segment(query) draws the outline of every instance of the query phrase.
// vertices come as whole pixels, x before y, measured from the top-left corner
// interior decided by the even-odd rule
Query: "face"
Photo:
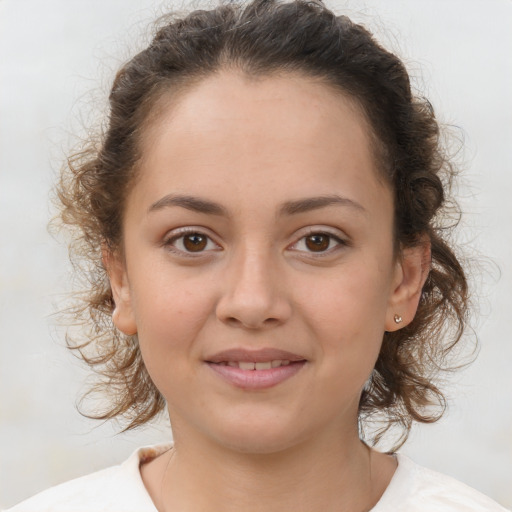
[[[150,376],[167,401],[175,439],[200,438],[241,451],[262,453],[283,449],[316,437],[357,436],[357,410],[361,391],[374,366],[385,330],[398,328],[392,317],[398,312],[407,322],[417,305],[416,266],[393,259],[393,195],[378,176],[369,143],[368,130],[363,117],[353,102],[323,85],[300,76],[273,77],[251,82],[237,74],[225,72],[205,80],[174,104],[169,104],[145,136],[140,174],[127,199],[124,221],[124,257],[111,256],[108,265],[116,306],[114,323],[127,334],[137,332],[142,354]]]

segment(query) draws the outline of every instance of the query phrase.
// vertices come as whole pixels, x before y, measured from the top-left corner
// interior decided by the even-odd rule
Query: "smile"
[[[204,361],[215,373],[219,377],[233,386],[247,390],[255,390],[271,388],[289,379],[295,375],[306,365],[307,361],[303,356],[275,349],[262,349],[255,351],[249,351],[245,349],[230,349],[216,354]]]
[[[288,366],[291,362],[288,360],[271,360],[273,361],[259,362],[248,362],[242,361],[238,362],[236,361],[232,361],[216,363],[220,365],[233,367],[235,368],[239,368],[243,370],[268,370],[272,368],[277,368],[283,366]]]

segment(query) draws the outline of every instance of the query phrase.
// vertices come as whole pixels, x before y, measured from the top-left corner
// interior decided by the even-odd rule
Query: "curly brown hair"
[[[275,0],[253,0],[250,4],[222,3],[210,10],[196,10],[185,15],[170,14],[163,18],[150,45],[121,67],[111,87],[109,121],[101,134],[68,159],[57,188],[62,223],[72,230],[71,258],[85,278],[86,288],[71,311],[77,323],[87,328],[80,336],[68,335],[68,343],[102,377],[92,391],[107,391],[109,406],[91,416],[101,419],[127,418],[126,430],[145,424],[165,408],[165,401],[148,374],[135,337],[124,335],[114,327],[111,317],[115,306],[102,255],[102,246],[115,250],[121,247],[124,201],[137,173],[141,134],[157,114],[161,97],[176,98],[194,84],[223,69],[232,68],[256,78],[282,72],[296,72],[313,77],[357,100],[370,126],[376,163],[381,175],[394,192],[395,216],[395,248],[399,251],[430,239],[432,263],[413,322],[398,331],[385,333],[379,357],[359,404],[361,428],[376,416],[384,419],[384,427],[373,438],[374,443],[391,426],[401,427],[400,443],[406,440],[413,421],[432,422],[442,417],[447,401],[434,382],[440,370],[447,368],[447,356],[460,340],[467,322],[468,286],[464,270],[449,243],[451,228],[446,221],[455,203],[447,200],[455,170],[442,143],[440,128],[430,102],[412,94],[408,72],[399,58],[379,45],[368,31],[345,16],[335,14],[319,0],[295,0],[285,3]]]

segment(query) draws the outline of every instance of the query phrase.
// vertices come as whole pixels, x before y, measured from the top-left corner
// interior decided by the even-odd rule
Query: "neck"
[[[174,510],[200,511],[205,512],[222,510],[227,512],[244,510],[248,512],[293,510],[310,511],[345,511],[361,512],[370,510],[380,497],[390,480],[395,467],[394,460],[377,452],[373,452],[356,437],[339,436],[334,443],[331,438],[316,438],[276,453],[250,454],[220,446],[198,436],[183,438],[175,433],[175,448],[154,462],[152,479],[148,468],[144,480],[157,507],[162,512]]]

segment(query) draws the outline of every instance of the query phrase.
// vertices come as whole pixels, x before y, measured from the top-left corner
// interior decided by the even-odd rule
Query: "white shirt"
[[[142,481],[139,468],[141,463],[148,461],[169,449],[172,445],[158,445],[139,448],[123,463],[56,486],[44,491],[4,512],[158,512]],[[405,456],[397,453],[398,466],[386,491],[371,512],[507,512],[504,508],[486,496],[464,484],[446,475],[421,467]]]

